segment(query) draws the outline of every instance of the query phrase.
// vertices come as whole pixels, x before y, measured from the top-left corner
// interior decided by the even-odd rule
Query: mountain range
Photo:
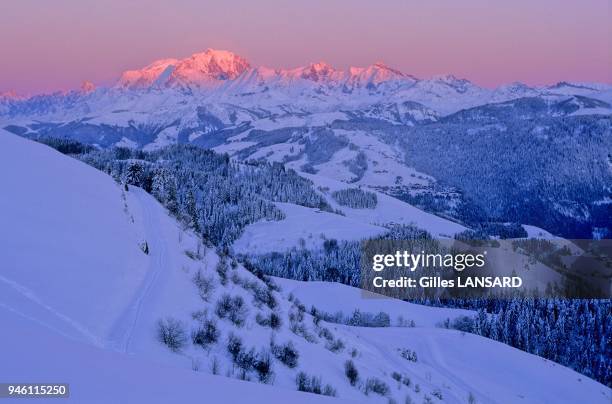
[[[312,63],[306,66],[290,69],[278,69],[252,65],[245,58],[228,51],[208,49],[183,59],[163,59],[157,60],[142,68],[123,72],[113,87],[97,90],[91,82],[85,82],[79,90],[31,97],[22,97],[13,92],[0,93],[0,101],[4,106],[4,112],[13,115],[20,114],[20,105],[25,112],[30,112],[29,105],[37,113],[52,113],[52,106],[57,102],[79,99],[84,102],[89,102],[92,95],[98,98],[106,96],[117,97],[126,92],[144,93],[171,90],[184,96],[189,95],[205,100],[229,102],[246,105],[276,105],[290,103],[313,108],[312,103],[321,104],[320,109],[328,109],[338,105],[349,106],[364,105],[388,101],[413,101],[418,102],[442,114],[450,113],[468,107],[518,98],[535,96],[554,97],[573,95],[589,96],[612,91],[612,85],[599,83],[580,83],[560,82],[550,86],[532,87],[517,82],[491,89],[480,87],[468,80],[449,75],[438,76],[427,79],[420,79],[378,62],[366,67],[350,67],[346,69],[338,69],[324,62]],[[16,107],[6,109],[8,104]]]
[[[550,86],[535,87],[514,83],[489,89],[450,75],[420,79],[378,62],[370,66],[339,69],[322,62],[292,69],[274,69],[255,65],[233,52],[210,49],[183,59],[160,59],[142,68],[123,72],[113,86],[97,88],[87,81],[77,90],[22,98],[11,92],[0,96],[0,128],[28,138],[68,138],[103,148],[118,146],[153,151],[172,144],[194,144],[244,161],[254,159],[280,162],[301,173],[313,174],[407,198],[412,203],[432,195],[437,199],[435,213],[467,224],[465,211],[483,210],[476,217],[538,225],[558,235],[588,237],[605,234],[612,228],[606,220],[607,195],[610,159],[587,142],[609,142],[609,118],[612,113],[612,84],[560,82]],[[588,178],[580,177],[574,167],[566,167],[571,180],[563,182],[530,176],[517,181],[519,189],[533,183],[526,191],[530,206],[499,208],[499,199],[508,193],[513,178],[502,179],[522,166],[548,164],[550,172],[537,171],[551,177],[570,160],[561,158],[562,153],[572,153],[574,161],[580,155]],[[489,158],[477,171],[457,164],[485,152]],[[459,150],[465,158],[451,158],[443,167],[432,163],[451,156],[448,150]],[[596,138],[580,136],[586,124],[593,125]],[[510,156],[507,166],[501,167],[498,154],[503,150]],[[542,196],[540,181],[556,185]],[[482,186],[484,173],[492,176],[495,185]],[[588,191],[578,191],[580,181],[590,185]],[[545,216],[539,204],[555,208]],[[568,195],[567,186],[575,183],[576,194]],[[464,205],[472,198],[479,209]],[[544,154],[528,155],[540,147]],[[431,202],[419,207],[432,211]],[[444,199],[453,194],[450,205]],[[597,169],[589,165],[595,160]]]

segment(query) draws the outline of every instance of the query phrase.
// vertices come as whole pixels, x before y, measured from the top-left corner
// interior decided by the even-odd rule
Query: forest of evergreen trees
[[[340,205],[358,209],[365,209],[363,208],[374,209],[376,206],[378,201],[375,193],[355,188],[350,188],[332,192],[332,196]]]
[[[612,305],[610,300],[512,298],[514,299],[468,299],[424,301],[418,303],[431,304],[446,307],[466,308],[479,311],[475,318],[465,318],[454,323],[448,321],[447,326],[484,336],[556,362],[571,368],[612,388],[612,315]]]
[[[566,238],[593,238],[596,234],[604,238],[612,236],[612,203],[601,203],[610,193],[612,155],[612,120],[608,117],[578,116],[524,120],[512,116],[500,118],[495,124],[485,124],[477,119],[468,122],[451,120],[409,129],[387,129],[387,136],[398,140],[407,157],[406,163],[421,172],[432,175],[439,181],[461,191],[469,209],[460,215],[468,219],[480,217],[481,221],[516,222],[534,225]]]
[[[194,146],[176,145],[153,152],[146,152],[124,148],[91,151],[80,156],[83,161],[109,174],[122,184],[139,186],[153,195],[184,223],[190,226],[206,240],[215,245],[227,248],[239,237],[246,226],[260,219],[281,220],[285,214],[271,202],[289,202],[308,207],[333,211],[325,199],[314,190],[311,181],[305,179],[278,163],[271,164],[263,162],[239,163],[231,161],[228,156]]]

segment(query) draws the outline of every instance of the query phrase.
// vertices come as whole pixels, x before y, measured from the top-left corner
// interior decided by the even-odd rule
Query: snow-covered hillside
[[[53,383],[69,383],[71,397],[60,401],[79,403],[143,402],[150,403],[199,403],[203,401],[219,403],[244,403],[246,397],[250,403],[334,403],[355,402],[336,398],[331,398],[270,386],[200,373],[187,369],[161,364],[154,360],[102,349],[60,335],[39,322],[8,306],[5,301],[0,301],[0,321],[3,331],[0,335],[0,350],[3,364],[0,368],[0,378],[7,383],[19,383],[44,380]],[[32,402],[44,402],[39,397]],[[31,400],[22,399],[25,403]]]
[[[2,243],[2,271],[0,275],[0,287],[3,297],[9,298],[22,310],[27,310],[50,326],[66,334],[101,345],[122,311],[129,303],[147,275],[150,259],[139,246],[145,242],[143,231],[133,223],[135,205],[116,183],[102,173],[75,160],[63,158],[47,147],[1,132],[0,137],[0,162],[2,195],[0,199],[0,226],[3,230]]]
[[[0,131],[0,285],[0,355],[3,359],[0,374],[2,381],[53,381],[70,383],[74,401],[197,401],[201,399],[234,402],[323,402],[334,399],[290,390],[301,389],[318,391],[356,402],[405,402],[407,396],[416,403],[429,399],[461,404],[471,397],[480,403],[610,402],[610,389],[569,369],[499,343],[470,334],[434,327],[439,320],[471,314],[467,311],[416,306],[395,300],[360,299],[355,289],[339,285],[308,284],[258,277],[230,257],[222,257],[175,221],[159,203],[139,188],[117,184],[107,175],[40,144]],[[389,312],[392,327],[368,328],[325,322],[316,312],[351,314],[357,308],[364,312]],[[353,386],[345,374],[348,361],[359,372]],[[415,324],[397,322],[400,315]],[[356,220],[358,213],[346,215],[346,220]],[[257,385],[258,379],[270,386]]]
[[[401,224],[409,224],[428,231],[436,238],[451,238],[456,234],[466,230],[464,226],[423,211],[397,199],[376,191],[377,201],[376,207],[369,209],[359,209],[340,205],[332,196],[335,191],[358,188],[354,186],[319,175],[301,174],[314,183],[332,207],[341,214],[325,212],[318,209],[305,207],[287,203],[277,203],[286,216],[283,220],[277,221],[263,220],[247,226],[245,232],[233,245],[235,253],[253,254],[287,250],[293,247],[308,248],[320,248],[325,241],[330,239],[356,241],[383,235],[388,232],[390,226]]]

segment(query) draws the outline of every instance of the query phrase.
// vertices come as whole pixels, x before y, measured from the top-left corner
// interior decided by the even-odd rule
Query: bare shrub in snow
[[[280,316],[274,312],[270,312],[269,316],[265,316],[260,313],[256,314],[256,322],[260,325],[264,327],[269,327],[275,330],[279,329],[282,324],[282,320]]]
[[[327,384],[323,387],[323,391],[322,394],[326,396],[328,396],[335,397],[337,394],[337,392],[335,388],[329,384]]]
[[[413,362],[417,362],[418,358],[416,352],[406,348],[402,348],[404,349],[399,349],[400,355],[403,358],[409,361]]]
[[[304,338],[304,339],[310,343],[314,343],[318,342],[318,341],[315,335],[310,332],[305,324],[301,322],[291,321],[290,330],[295,334]]]
[[[251,292],[254,298],[254,303],[257,307],[261,307],[264,305],[271,309],[275,309],[278,303],[275,297],[274,298],[273,290],[265,284],[259,282],[261,281],[249,281],[243,280],[240,282],[234,282],[240,284],[243,288]]]
[[[228,266],[227,261],[225,257],[221,257],[215,268],[220,278],[221,283],[222,285],[226,285],[227,284],[228,274],[229,267]]]
[[[216,356],[214,356],[210,364],[210,369],[212,374],[214,375],[218,375],[220,372],[220,365],[218,360]]]
[[[312,306],[310,312],[310,313],[312,317],[313,324],[318,327],[321,320],[321,317],[316,307]]]
[[[295,306],[291,308],[289,314],[289,318],[290,322],[301,322],[304,320],[305,308],[303,305],[295,305]]]
[[[254,285],[256,286],[252,289],[255,301],[255,303],[263,304],[272,309],[276,308],[277,302],[270,288]]]
[[[242,349],[235,358],[234,363],[240,371],[240,378],[243,380],[249,380],[248,376],[249,372],[253,370],[256,360],[255,350],[252,348],[249,350]]]
[[[202,347],[203,348],[207,348],[218,341],[220,334],[220,332],[217,327],[216,321],[213,319],[203,319],[198,327],[194,330],[193,330],[191,335],[193,343]]]
[[[231,356],[234,363],[235,363],[238,357],[243,350],[243,346],[242,339],[231,332],[228,337],[226,349]]]
[[[296,377],[296,386],[299,391],[316,393],[317,394],[321,394],[321,386],[320,379],[315,377],[310,377],[304,372],[299,372]]]
[[[389,393],[390,389],[388,385],[383,381],[377,378],[373,377],[374,378],[369,378],[365,381],[364,392],[367,396],[370,392],[373,392],[380,395],[385,396]]]
[[[285,365],[290,368],[294,368],[298,365],[299,353],[291,341],[286,343],[281,345],[277,345],[271,342],[271,347],[272,353],[276,359],[277,359]]]
[[[249,373],[255,371],[260,382],[267,383],[271,382],[273,378],[272,361],[269,351],[262,350],[259,354],[255,354],[254,348],[247,350],[244,346],[241,339],[233,333],[230,333],[227,344],[227,350],[231,357],[233,363],[239,370],[239,377],[243,380],[250,380]]]
[[[160,341],[169,347],[172,351],[177,352],[187,343],[187,335],[183,324],[179,320],[169,317],[167,319],[159,319],[157,329],[158,337]]]
[[[208,302],[211,295],[214,291],[216,285],[213,276],[209,275],[210,276],[204,276],[201,271],[198,270],[193,279],[193,281],[197,288],[200,296],[204,301]]]
[[[351,360],[347,360],[344,365],[345,369],[345,374],[349,381],[351,385],[351,386],[355,386],[359,379],[359,373],[353,361]]]
[[[271,357],[270,352],[263,350],[265,351],[260,352],[256,359],[253,367],[257,374],[259,381],[266,384],[271,382],[274,374],[272,366],[272,361]]]
[[[321,381],[320,377],[312,376],[307,375],[305,372],[299,372],[296,377],[296,386],[299,391],[308,392],[316,394],[321,394],[331,396],[336,396],[336,390],[332,386],[328,384],[323,387]]]
[[[319,331],[318,333],[319,337],[324,338],[329,341],[333,341],[334,337],[332,333],[328,328],[322,327]]]
[[[244,299],[240,296],[236,296],[232,297],[228,294],[224,294],[217,302],[215,311],[218,316],[223,319],[227,318],[228,319],[237,326],[243,326],[248,314],[248,310],[245,304]]]
[[[343,341],[341,339],[337,339],[334,341],[328,341],[325,346],[326,348],[332,352],[336,353],[340,352],[344,349],[345,345]]]
[[[270,315],[269,320],[271,329],[279,330],[282,325],[282,320],[280,316],[277,313],[274,312],[270,313]]]
[[[244,281],[238,274],[237,272],[232,272],[231,279],[231,281],[235,284],[239,285],[243,285]]]
[[[397,326],[400,327],[409,327],[413,328],[416,327],[416,324],[414,320],[410,320],[405,318],[401,315],[397,317]]]

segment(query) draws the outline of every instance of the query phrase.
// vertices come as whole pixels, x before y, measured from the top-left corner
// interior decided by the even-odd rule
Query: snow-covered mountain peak
[[[123,73],[117,86],[124,88],[136,89],[154,86],[177,87],[213,87],[221,81],[233,80],[250,68],[249,62],[244,58],[229,51],[208,49],[203,52],[193,54],[189,57],[180,60],[174,59],[162,59],[154,62],[140,70],[130,70]]]
[[[532,90],[532,88],[525,84],[521,82],[516,81],[511,83],[503,85],[502,85],[498,88],[510,91],[519,91]]]
[[[398,70],[390,67],[382,61],[378,61],[376,62],[369,67],[373,69],[378,69],[384,71],[386,71],[396,76],[406,76],[405,74]]]
[[[323,61],[321,61],[316,63],[312,63],[300,69],[301,71],[300,77],[309,80],[317,82],[329,79],[336,79],[339,77],[332,77],[334,76],[338,76],[338,71],[334,67]]]
[[[568,82],[566,81],[561,81],[559,82],[558,82],[553,85],[546,87],[551,90],[567,88],[583,89],[592,90],[594,91],[595,89],[582,84]]]
[[[384,82],[401,81],[413,82],[416,81],[412,76],[407,75],[396,69],[391,68],[382,62],[378,62],[366,67],[349,67],[349,75],[348,82],[352,84],[356,84],[360,86],[377,85]]]
[[[451,74],[447,74],[445,75],[439,75],[432,77],[431,81],[434,82],[446,85],[455,89],[460,92],[466,91],[470,88],[475,87],[475,85],[467,79],[459,78]]]
[[[237,77],[245,71],[250,68],[249,62],[244,58],[229,51],[221,50],[208,49],[204,52],[196,53],[178,63],[173,76],[176,78],[182,77],[188,80],[198,81],[202,79],[209,79],[222,80],[233,79]]]
[[[178,61],[177,59],[161,59],[155,61],[143,68],[138,70],[130,70],[123,72],[118,81],[117,87],[122,88],[136,89],[149,87],[165,72],[173,70]]]
[[[87,81],[87,80],[81,84],[80,91],[83,93],[87,94],[92,92],[95,91],[96,87],[91,81]]]
[[[531,97],[536,96],[540,93],[538,90],[525,84],[521,82],[512,82],[512,83],[500,86],[494,90],[494,99],[498,99],[502,100],[518,98],[527,97]]]
[[[15,90],[7,90],[9,91],[0,92],[0,99],[13,100],[19,99],[22,98],[21,96],[17,94]]]

